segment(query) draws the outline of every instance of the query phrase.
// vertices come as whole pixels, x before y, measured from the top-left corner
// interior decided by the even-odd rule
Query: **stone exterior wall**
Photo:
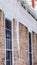
[[[33,54],[33,65],[37,65],[37,34],[34,32],[32,32],[32,42]]]
[[[18,65],[18,61],[19,57],[18,52],[18,48],[17,37],[17,30],[16,32],[17,25],[17,21],[16,23],[15,19],[13,19],[13,42],[14,54],[14,65]]]
[[[4,15],[2,11],[0,9],[0,65],[4,65],[4,55],[5,57],[4,52],[5,49],[4,44]]]
[[[20,44],[20,65],[28,65],[28,31],[27,26],[26,28],[23,24],[19,23],[19,32]]]
[[[20,43],[19,41],[20,47],[19,45],[20,49],[20,57],[19,54],[18,49],[17,36],[17,30],[16,32],[17,27],[17,23],[13,18],[13,42],[14,48],[13,46],[14,50],[14,65],[28,65],[28,31],[27,27],[26,27],[20,23],[19,24],[19,39]]]
[[[19,41],[20,47],[19,45],[20,49],[20,50],[18,53],[18,43],[17,40],[18,42],[17,37],[17,22],[14,18],[12,22],[14,23],[12,23],[13,27],[13,31],[12,29],[13,33],[13,36],[12,34],[13,38],[13,42],[14,54],[14,65],[29,65],[28,52],[28,41],[29,43],[28,38],[28,31],[27,27],[20,23],[19,24]],[[0,9],[0,65],[4,65],[5,59],[5,44],[4,31],[5,31],[4,28],[4,15],[2,11]],[[37,34],[33,32],[32,33],[32,42],[33,56],[33,65],[37,65]],[[20,52],[20,56],[19,53],[19,52]]]

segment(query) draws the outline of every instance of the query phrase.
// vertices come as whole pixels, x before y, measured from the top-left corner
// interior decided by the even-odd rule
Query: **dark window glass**
[[[10,51],[6,51],[6,59],[9,60],[10,60]]]
[[[6,37],[6,65],[12,65],[12,42],[11,31],[11,21],[7,19],[5,19],[5,25]]]
[[[6,31],[6,38],[11,39],[11,31],[7,30]]]
[[[7,19],[5,19],[5,25],[7,29],[11,30],[11,21]]]
[[[31,43],[31,33],[29,31],[29,62],[30,64],[28,65],[32,65],[32,54]]]
[[[6,64],[12,65],[12,51],[6,51],[6,62],[7,60]]]
[[[12,44],[11,40],[6,39],[6,48],[8,49],[12,49]]]
[[[29,33],[29,52],[31,52],[31,33]]]
[[[12,51],[6,51],[6,59],[10,60],[12,57]]]
[[[29,37],[31,40],[31,33],[29,31]]]
[[[12,51],[11,53],[11,65],[12,65]]]
[[[29,56],[30,60],[29,58],[30,64],[31,65],[32,65],[32,54],[30,52]]]
[[[10,65],[10,61],[6,61],[6,65]]]

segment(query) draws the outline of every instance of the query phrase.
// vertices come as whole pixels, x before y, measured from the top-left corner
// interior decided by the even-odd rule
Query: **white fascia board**
[[[37,15],[33,7],[30,6],[28,2],[24,2],[26,1],[24,0],[20,2],[26,9],[29,13],[30,12],[33,17],[37,20]]]

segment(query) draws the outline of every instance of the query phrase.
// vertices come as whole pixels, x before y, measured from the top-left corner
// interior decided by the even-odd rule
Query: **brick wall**
[[[17,22],[14,18],[13,20],[13,24],[12,22],[13,28],[12,32],[13,30],[13,41],[14,55],[14,65],[29,65],[28,56],[28,31],[27,27],[20,23],[19,24],[19,41],[20,47],[19,45],[20,49],[20,57],[19,55],[18,48],[18,44],[17,40],[18,42],[17,37]],[[4,14],[0,9],[0,65],[4,65],[5,57],[5,53],[4,55],[5,51],[5,45],[4,32]],[[33,56],[33,65],[37,65],[37,34],[33,32],[32,33],[32,42]]]
[[[28,31],[27,27],[26,27],[20,23],[19,24],[19,40],[20,42],[19,41],[20,47],[19,45],[20,49],[20,57],[19,54],[18,49],[17,36],[17,30],[16,32],[17,26],[17,21],[16,23],[15,19],[13,19],[13,42],[14,48],[13,46],[14,50],[14,65],[28,65]]]
[[[20,65],[28,65],[28,31],[27,26],[26,28],[23,24],[19,23],[19,32],[20,44]]]
[[[20,47],[19,45],[20,49],[20,57],[19,55],[18,48],[18,44],[17,40],[18,42],[17,37],[17,22],[14,18],[13,20],[13,24],[12,22],[13,28],[12,32],[13,30],[13,41],[14,55],[14,65],[29,65],[28,54],[28,31],[27,27],[20,23],[19,24],[19,41]],[[4,65],[5,56],[4,52],[5,54],[5,45],[4,42],[5,44],[4,33],[4,15],[2,11],[0,9],[0,65]],[[33,56],[33,65],[37,65],[37,34],[34,32],[32,32],[32,42]]]
[[[0,65],[4,65],[4,55],[5,57],[4,53],[4,49],[5,51],[4,46],[4,15],[2,11],[0,9]]]
[[[33,65],[37,65],[37,34],[34,32],[32,32],[32,39],[33,51]]]
[[[13,19],[13,42],[14,54],[14,65],[18,65],[18,61],[19,57],[18,52],[18,48],[17,37],[17,30],[16,32],[17,25],[17,21],[16,23],[15,19]]]

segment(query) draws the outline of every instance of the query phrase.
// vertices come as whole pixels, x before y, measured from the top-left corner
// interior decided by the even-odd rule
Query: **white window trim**
[[[13,41],[13,20],[11,25],[12,29],[12,65],[14,65],[14,52]]]
[[[19,59],[20,61],[20,46],[19,35],[19,22],[17,20],[17,26],[16,27],[17,33],[17,37],[18,49]]]
[[[4,19],[4,35],[5,43],[4,41],[5,45],[5,60],[4,64],[6,65],[6,39],[5,28],[5,16]]]
[[[29,30],[28,32],[28,65],[29,65]]]
[[[6,65],[6,36],[5,29],[6,31],[5,24],[5,20],[6,18],[4,16],[4,37],[5,49],[5,59],[4,64]],[[11,33],[13,36],[12,31],[12,20],[11,23]],[[13,50],[12,51],[12,65],[13,63]],[[13,45],[12,48],[13,49]],[[12,40],[13,42],[13,39]],[[13,44],[13,43],[12,42],[12,44]]]
[[[32,32],[31,34],[31,40],[32,52],[32,65],[33,65],[33,48],[32,37]]]

